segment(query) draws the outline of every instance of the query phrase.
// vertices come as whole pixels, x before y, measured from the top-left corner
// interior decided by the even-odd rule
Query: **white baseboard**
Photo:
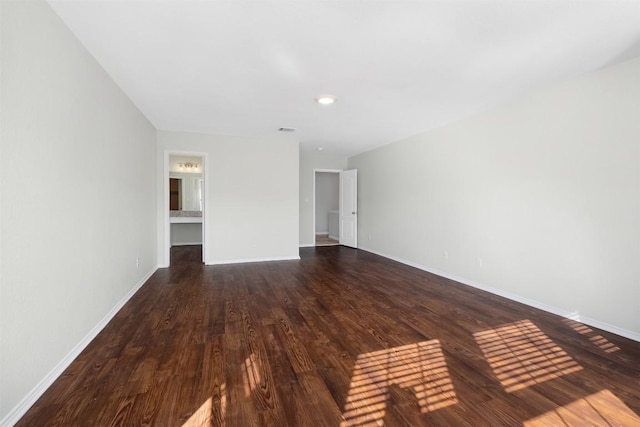
[[[328,231],[325,231],[321,232],[315,232],[315,235],[328,235],[329,233]]]
[[[17,423],[20,419],[64,371],[79,355],[87,346],[102,330],[117,313],[142,286],[151,276],[156,271],[158,267],[154,267],[152,271],[148,272],[143,278],[138,281],[135,285],[100,321],[38,384],[0,421],[0,427],[7,427],[12,426]]]
[[[364,247],[358,247],[360,249],[419,269],[481,290],[545,311],[567,318],[631,339],[640,342],[640,334],[635,332],[599,321],[579,314],[574,311],[567,310],[536,301],[519,295],[489,286],[464,278],[460,277],[423,265],[376,251],[372,249]]]
[[[339,241],[339,237],[331,235],[330,233],[328,236],[329,238],[334,240]]]
[[[636,333],[632,331],[622,328],[594,319],[584,316],[577,314],[573,319],[590,326],[621,336],[640,342],[640,333]]]
[[[207,261],[204,265],[221,265],[226,264],[247,263],[262,262],[279,261],[296,260],[300,260],[300,256],[290,256],[286,257],[279,257],[259,258],[239,259],[225,260],[221,260]]]
[[[300,244],[299,246],[300,248],[311,247],[315,247],[315,244]]]

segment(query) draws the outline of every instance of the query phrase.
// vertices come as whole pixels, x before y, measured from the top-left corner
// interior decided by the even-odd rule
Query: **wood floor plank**
[[[202,266],[200,246],[172,248],[172,268],[158,270],[19,421],[18,426],[356,426],[476,426],[603,425],[640,426],[640,343],[565,319],[363,251],[338,246],[301,249],[300,261]]]
[[[297,337],[293,330],[292,324],[285,312],[280,308],[274,308],[272,312],[277,333],[279,333],[281,338],[281,342],[287,354],[293,368],[296,373],[308,372],[314,370],[315,366],[312,360],[309,356],[305,347]],[[303,327],[297,330],[304,332]]]

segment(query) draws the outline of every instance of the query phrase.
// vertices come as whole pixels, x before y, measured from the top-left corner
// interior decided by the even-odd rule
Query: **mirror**
[[[202,195],[203,186],[202,169],[202,159],[198,157],[170,156],[169,187],[170,211],[202,211],[203,198]]]

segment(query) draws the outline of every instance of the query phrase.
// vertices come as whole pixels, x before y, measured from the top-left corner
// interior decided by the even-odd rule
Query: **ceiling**
[[[302,151],[324,147],[324,152],[347,157],[422,132],[496,106],[527,93],[640,55],[640,1],[529,1],[507,0],[432,1],[310,0],[274,1],[216,0],[72,1],[50,0],[52,7],[115,81],[158,129],[254,137],[299,139]],[[313,99],[321,94],[334,94],[339,100],[331,106],[319,106]],[[294,133],[277,132],[280,127],[297,128]]]

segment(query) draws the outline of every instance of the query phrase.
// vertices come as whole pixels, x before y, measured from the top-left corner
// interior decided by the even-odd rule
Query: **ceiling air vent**
[[[294,132],[297,130],[294,128],[281,127],[280,129],[279,127],[279,131],[282,132]]]

